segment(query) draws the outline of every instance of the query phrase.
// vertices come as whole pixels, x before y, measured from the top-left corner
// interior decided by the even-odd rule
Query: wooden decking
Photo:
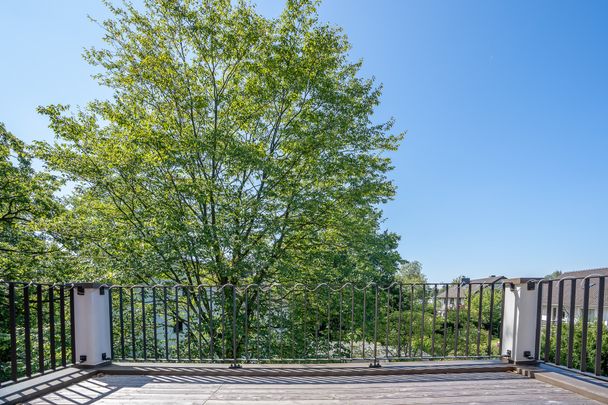
[[[103,375],[99,375],[29,402],[33,404],[117,404],[122,403],[134,405],[139,404],[254,404],[258,405],[284,403],[311,404],[445,404],[468,403],[517,404],[593,404],[597,403],[568,391],[540,381],[509,372],[483,372],[485,373],[404,375],[332,376],[235,376]]]

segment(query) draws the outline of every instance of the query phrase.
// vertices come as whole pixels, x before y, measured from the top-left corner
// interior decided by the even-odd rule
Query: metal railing
[[[606,291],[606,276],[594,274],[583,277],[567,277],[555,280],[541,280],[537,282],[538,288],[538,296],[536,323],[536,359],[558,366],[576,370],[585,373],[592,373],[596,376],[608,376],[608,336],[603,332],[608,318],[604,312]]]
[[[74,287],[70,284],[55,284],[12,282],[0,282],[0,384],[4,385],[43,374],[49,371],[67,367],[75,363],[73,352],[74,343],[73,322]]]
[[[198,286],[177,285],[104,285],[86,288],[103,289],[108,299],[110,358],[119,361],[198,362],[230,363],[231,367],[252,363],[332,362],[369,361],[371,366],[378,367],[381,360],[390,361],[418,359],[492,358],[499,356],[502,307],[504,285],[497,283],[473,283],[460,284],[424,284],[356,285],[349,283],[338,286],[323,284],[312,286],[294,284]],[[80,284],[49,284],[0,281],[0,382],[3,386],[76,364],[75,290],[80,294]]]
[[[229,362],[234,368],[243,363],[370,361],[370,366],[377,366],[380,360],[395,360],[499,357],[500,351],[499,339],[501,326],[502,284],[475,283],[463,284],[393,284],[386,286],[372,284],[357,286],[349,283],[338,286],[320,284],[315,286],[274,284],[270,285],[174,286],[157,285],[109,286],[111,307],[112,359],[124,361],[160,361]]]

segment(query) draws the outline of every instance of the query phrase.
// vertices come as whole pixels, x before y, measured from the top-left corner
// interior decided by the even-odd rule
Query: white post
[[[102,364],[109,363],[111,356],[110,318],[109,311],[109,289],[98,284],[90,283],[80,283],[75,285],[74,300],[74,322],[76,366],[81,367],[90,367]]]
[[[516,278],[504,280],[506,286],[504,300],[503,326],[501,339],[502,343],[502,351],[501,356],[516,364],[529,363],[533,363],[535,358],[537,305],[538,301],[538,279],[528,278]]]

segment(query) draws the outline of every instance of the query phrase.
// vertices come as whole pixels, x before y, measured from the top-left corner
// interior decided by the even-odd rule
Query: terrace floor
[[[493,404],[587,404],[608,403],[608,382],[543,366],[522,368],[493,360],[453,361],[419,361],[403,363],[384,363],[382,368],[369,368],[366,363],[273,365],[249,364],[240,369],[231,370],[224,364],[117,363],[95,369],[68,368],[0,389],[0,403],[57,404],[169,404],[173,403],[196,404],[276,404],[280,403],[313,404],[456,404],[460,403]],[[535,376],[531,378],[518,373]]]
[[[259,405],[272,403],[323,404],[347,403],[354,404],[451,404],[458,403],[529,404],[594,404],[598,403],[558,387],[510,372],[485,372],[479,373],[404,375],[338,376],[273,377],[203,376],[121,375],[99,375],[31,401],[30,404],[116,404],[120,403],[139,404],[168,404],[172,403],[193,404],[255,404]]]

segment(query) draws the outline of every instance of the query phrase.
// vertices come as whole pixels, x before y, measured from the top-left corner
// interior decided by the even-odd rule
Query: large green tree
[[[0,122],[0,279],[9,280],[51,280],[64,279],[63,265],[69,258],[46,229],[45,223],[62,214],[64,207],[55,195],[62,183],[51,174],[34,170],[32,166],[32,157],[26,145],[18,138],[11,133]]]
[[[39,143],[38,152],[51,170],[57,170],[76,183],[69,211],[53,228],[63,244],[96,266],[95,276],[123,280],[171,280],[182,283],[266,282],[271,280],[338,281],[344,280],[389,281],[399,265],[396,234],[381,231],[381,204],[394,196],[394,185],[385,177],[392,165],[384,152],[396,150],[402,134],[391,134],[392,121],[374,124],[372,117],[380,96],[380,87],[359,75],[361,63],[348,61],[349,42],[340,29],[317,22],[315,1],[289,0],[279,19],[264,18],[249,3],[226,0],[201,1],[149,0],[139,9],[128,3],[118,7],[107,4],[114,17],[104,22],[106,48],[87,50],[85,59],[99,68],[98,80],[114,92],[111,101],[94,101],[74,115],[63,105],[43,107],[59,140],[54,144]]]

